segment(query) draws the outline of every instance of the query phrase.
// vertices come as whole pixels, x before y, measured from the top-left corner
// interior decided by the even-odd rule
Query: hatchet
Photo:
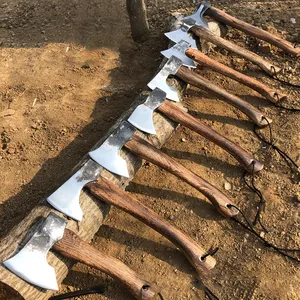
[[[184,66],[194,68],[196,62],[205,66],[238,82],[247,86],[256,91],[263,96],[268,100],[274,103],[280,102],[286,100],[287,96],[283,95],[278,91],[273,90],[273,89],[259,81],[253,78],[235,70],[209,57],[197,49],[192,48],[186,41],[182,40],[176,44],[172,47],[167,50],[161,52],[165,57],[170,58],[174,55],[182,61]]]
[[[96,249],[87,243],[80,239],[80,237],[70,230],[66,228],[66,221],[54,213],[50,213],[41,225],[37,229],[22,249],[17,253],[3,263],[9,270],[21,278],[30,283],[42,288],[52,290],[58,290],[58,285],[56,279],[55,269],[47,263],[47,254],[51,248],[56,252],[67,258],[80,262],[89,266],[100,270],[123,283],[136,299],[151,299],[156,293],[152,286],[147,282],[139,278],[137,274],[122,262],[117,259],[107,255]]]
[[[91,157],[102,166],[111,172],[118,175],[128,173],[126,161],[124,161],[124,165],[115,164],[111,161],[102,159],[106,156],[106,152],[116,152],[115,156],[119,156],[118,161],[123,160],[120,155],[120,149],[124,147],[141,158],[151,162],[156,165],[166,170],[189,184],[205,195],[221,214],[226,217],[231,217],[237,215],[237,211],[231,208],[233,203],[230,199],[214,186],[199,176],[189,170],[166,154],[156,148],[146,141],[134,134],[135,132],[135,127],[124,120],[120,126],[108,139],[105,143],[105,147],[101,146],[97,149],[90,153]],[[150,95],[150,101],[156,96],[155,93],[161,93],[157,90],[153,92],[152,98]],[[145,117],[145,119],[152,116],[151,111],[149,116],[140,115],[141,118]],[[109,142],[109,140],[120,141],[113,144]]]
[[[174,75],[181,79],[185,82],[192,85],[211,92],[215,95],[222,98],[223,100],[237,108],[250,118],[254,123],[260,127],[266,126],[273,121],[269,120],[271,119],[266,120],[267,118],[259,111],[250,104],[240,98],[236,96],[231,94],[224,89],[214,84],[200,75],[194,72],[187,67],[183,67],[182,56],[179,58],[173,55],[172,55],[157,75],[148,83],[148,87],[153,90],[156,88],[160,88],[162,90],[167,94],[166,98],[175,101],[179,101],[178,94],[176,89],[168,85],[167,81],[168,75]],[[181,45],[186,44],[180,49],[188,49],[189,45],[182,40]]]
[[[215,259],[207,254],[208,252],[202,249],[196,242],[157,214],[152,210],[137,200],[137,198],[125,192],[116,185],[99,176],[102,166],[93,160],[88,159],[79,170],[51,195],[46,199],[52,206],[66,215],[78,221],[82,221],[83,213],[80,206],[79,197],[81,191],[85,186],[97,199],[113,205],[130,214],[161,234],[182,250],[191,263],[199,274],[208,274],[210,270],[214,267],[216,263]],[[100,149],[98,153],[94,153],[93,158],[98,154],[101,156],[105,154],[111,140],[112,142],[110,151],[118,153],[118,146],[114,146],[119,143],[118,139],[113,137],[105,147],[104,149]],[[108,164],[109,160],[100,160],[101,164],[106,162],[108,168],[114,167],[123,172],[124,165]],[[130,132],[125,134],[130,137]],[[119,161],[123,160],[121,156]]]
[[[132,124],[139,129],[150,134],[156,134],[156,132],[152,118],[153,112],[156,109],[164,115],[178,123],[190,129],[216,144],[232,155],[249,173],[261,171],[264,166],[250,154],[240,147],[208,126],[207,126],[169,101],[165,101],[166,96],[166,92],[156,87],[154,90],[144,103],[137,107],[128,120]]]
[[[285,52],[296,57],[300,56],[300,49],[298,46],[297,48],[290,42],[272,34],[264,30],[250,24],[230,15],[227,13],[214,7],[209,7],[204,13],[217,21],[235,28],[253,36],[257,38],[265,41],[281,49]]]
[[[273,76],[276,74],[280,73],[281,69],[278,67],[262,58],[258,55],[235,44],[229,41],[215,35],[204,25],[203,14],[211,7],[210,3],[202,2],[199,6],[198,10],[192,15],[184,18],[181,28],[164,34],[171,40],[176,43],[181,42],[179,41],[184,40],[190,44],[193,48],[197,48],[196,41],[192,42],[193,38],[188,34],[192,33],[198,37],[203,39],[229,51],[234,53],[250,61],[258,66],[269,75]]]

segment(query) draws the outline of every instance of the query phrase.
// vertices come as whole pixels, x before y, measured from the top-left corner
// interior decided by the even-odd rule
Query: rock
[[[229,191],[230,190],[232,189],[232,185],[228,182],[225,182],[224,185],[225,190]]]
[[[185,138],[181,138],[181,142],[186,142],[186,139]]]

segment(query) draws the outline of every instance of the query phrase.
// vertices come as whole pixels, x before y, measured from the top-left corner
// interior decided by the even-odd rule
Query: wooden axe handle
[[[178,77],[187,83],[210,92],[217,96],[222,98],[223,100],[232,105],[240,110],[250,118],[254,123],[260,127],[267,126],[272,121],[267,122],[264,115],[254,107],[248,103],[244,100],[234,95],[203,77],[197,73],[185,67],[180,67],[176,74]]]
[[[156,293],[149,283],[139,278],[137,274],[127,266],[119,260],[103,253],[97,250],[89,244],[85,242],[77,235],[72,231],[66,228],[62,239],[56,243],[53,247],[54,250],[62,254],[63,256],[100,270],[123,283],[136,299],[141,299],[145,300],[154,297]]]
[[[169,101],[166,101],[157,109],[166,116],[175,121],[197,133],[216,144],[225,150],[238,160],[242,166],[250,173],[259,171],[263,169],[263,165],[253,157],[253,156],[237,145],[208,126],[207,126],[186,112],[180,109],[175,105]]]
[[[133,153],[146,160],[164,169],[183,180],[195,188],[207,197],[211,202],[223,216],[228,217],[232,217],[238,214],[237,210],[228,208],[228,205],[233,203],[230,199],[219,190],[208,182],[202,178],[186,168],[175,160],[166,154],[156,148],[138,136],[134,135],[132,139],[124,145]]]
[[[289,42],[266,31],[236,18],[230,15],[225,12],[214,7],[213,6],[204,13],[217,21],[235,28],[244,32],[259,39],[263,40],[272,44],[283,50],[287,53],[294,56],[299,57],[300,55],[300,47],[295,47]]]
[[[117,207],[130,214],[163,235],[183,251],[200,276],[208,274],[211,269],[215,266],[216,262],[214,258],[208,255],[205,259],[201,259],[207,252],[200,247],[197,243],[185,234],[175,227],[173,226],[151,209],[143,204],[134,196],[124,191],[114,184],[100,176],[97,183],[89,183],[87,186],[93,195],[104,201]]]
[[[194,26],[189,30],[197,36],[218,46],[234,53],[248,60],[257,65],[264,71],[268,74],[272,76],[276,74],[280,73],[281,69],[273,64],[270,63],[256,54],[239,46],[234,43],[215,35],[209,30],[207,28],[199,26]]]
[[[287,96],[282,94],[278,91],[273,90],[273,89],[259,81],[253,78],[235,70],[209,57],[197,49],[190,48],[186,51],[186,55],[198,63],[203,65],[207,67],[236,81],[247,86],[256,91],[273,103],[275,103],[286,100]]]

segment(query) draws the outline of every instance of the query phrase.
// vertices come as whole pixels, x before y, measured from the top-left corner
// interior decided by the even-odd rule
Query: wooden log
[[[145,0],[126,0],[128,14],[130,20],[132,37],[134,41],[139,43],[143,42],[148,39],[149,35],[149,24],[148,26],[146,7],[144,1]]]
[[[283,39],[268,32],[241,20],[232,16],[221,10],[214,7],[212,7],[207,10],[205,14],[218,21],[225,24],[242,31],[250,35],[276,46],[281,49],[285,52],[291,55],[298,57],[300,56],[300,47],[294,47],[294,45],[288,41]]]
[[[215,35],[210,32],[207,28],[200,26],[194,26],[189,30],[200,38],[208,41],[218,46],[236,54],[250,61],[260,67],[263,71],[272,76],[281,72],[281,69],[273,64],[267,61],[258,55],[237,45],[236,44]]]
[[[0,247],[0,282],[2,286],[0,289],[0,299],[9,299],[44,300],[49,298],[54,292],[38,288],[24,281],[5,268],[2,262],[12,256],[22,248],[32,233],[42,221],[51,211],[63,217],[65,217],[55,210],[43,199],[25,218],[10,231],[8,235],[1,240]],[[82,191],[80,198],[81,207],[84,213],[83,220],[79,223],[69,220],[67,227],[79,236],[84,242],[90,242],[101,226],[104,219],[109,212],[109,205],[102,203],[86,192]],[[152,136],[146,135],[141,132],[136,133],[141,137],[146,140],[157,148],[161,148],[171,135],[178,124],[170,120],[159,113],[155,112],[153,118],[157,133],[157,136]],[[127,162],[128,168],[131,175],[128,179],[114,175],[104,169],[99,175],[115,184],[123,189],[128,185],[142,165],[144,161],[125,149],[121,151],[121,155]],[[67,274],[74,262],[61,256],[51,251],[47,257],[48,263],[55,268],[58,283],[60,284]],[[127,120],[135,108],[143,102],[145,98],[151,92],[146,88],[136,99],[129,110],[125,112],[116,122],[114,126],[107,132],[93,148],[94,149],[98,148],[112,133],[120,124],[122,121]],[[186,85],[180,81],[173,78],[169,82],[178,89],[179,95],[182,95]],[[66,177],[61,179],[58,183],[58,187],[75,172],[78,168],[87,158],[87,155]],[[175,21],[173,28],[175,28],[179,25],[178,20]]]

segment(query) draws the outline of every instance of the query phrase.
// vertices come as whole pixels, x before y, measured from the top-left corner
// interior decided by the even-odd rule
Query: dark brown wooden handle
[[[228,197],[215,187],[201,177],[197,175],[189,170],[172,158],[166,154],[156,148],[138,136],[134,135],[132,139],[124,145],[133,153],[146,160],[164,169],[183,180],[195,188],[207,197],[211,202],[223,216],[228,217],[232,217],[238,214],[237,210],[227,207],[233,203]]]
[[[282,94],[278,91],[273,90],[273,89],[257,80],[253,78],[235,70],[209,57],[197,49],[190,48],[186,51],[186,55],[198,63],[203,65],[217,72],[235,80],[240,83],[245,85],[256,91],[267,99],[273,103],[275,103],[286,100],[287,96]]]
[[[204,13],[217,21],[235,28],[244,32],[259,39],[263,40],[272,44],[283,50],[287,53],[296,57],[300,56],[300,47],[294,47],[293,44],[264,30],[238,19],[230,15],[225,12],[214,7],[213,6]]]
[[[177,72],[176,75],[181,79],[187,83],[210,92],[217,96],[222,98],[226,102],[232,105],[242,111],[246,115],[257,125],[261,127],[267,126],[271,121],[270,119],[266,120],[267,118],[263,114],[250,104],[238,97],[228,92],[224,89],[214,84],[210,81],[203,77],[197,73],[185,67],[181,67]]]
[[[196,132],[207,139],[213,142],[225,150],[238,160],[237,161],[250,173],[259,171],[263,169],[263,165],[258,161],[250,154],[236,144],[220,134],[208,126],[207,126],[198,120],[169,101],[165,101],[157,110],[167,116],[171,119],[186,127],[187,127]]]
[[[197,243],[181,231],[169,223],[152,210],[137,200],[137,198],[130,194],[124,191],[114,184],[100,176],[97,183],[91,183],[87,185],[92,194],[106,202],[116,206],[117,207],[130,214],[160,233],[172,242],[183,251],[200,276],[207,274],[215,266],[216,262],[214,258],[208,255],[205,259],[201,259],[207,252],[200,247]]]
[[[198,26],[194,26],[189,30],[199,37],[216,45],[222,48],[224,48],[250,61],[260,67],[264,71],[268,74],[272,76],[276,74],[280,73],[281,69],[278,67],[262,58],[258,55],[235,44],[218,36],[215,35],[210,31],[207,28]]]
[[[89,244],[80,239],[75,233],[70,230],[66,229],[63,238],[54,245],[53,249],[66,257],[100,270],[123,283],[136,299],[150,299],[154,297],[156,293],[155,291],[149,283],[139,278],[137,274],[118,259],[109,256],[97,250]]]

